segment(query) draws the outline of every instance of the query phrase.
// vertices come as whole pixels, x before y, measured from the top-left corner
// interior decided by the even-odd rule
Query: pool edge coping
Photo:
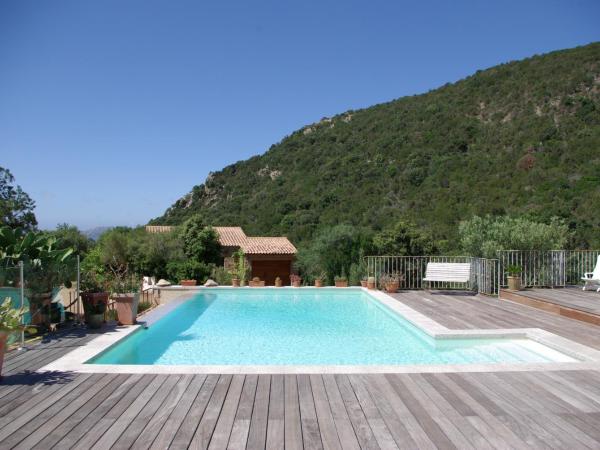
[[[198,288],[184,294],[142,316],[138,325],[119,328],[105,332],[86,344],[73,350],[62,357],[37,370],[38,372],[65,371],[78,373],[179,374],[287,374],[308,373],[312,374],[345,373],[420,373],[479,372],[558,370],[600,370],[600,351],[539,328],[489,329],[450,329],[383,292],[357,287],[345,289],[360,290],[389,308],[433,339],[447,339],[484,338],[530,339],[577,360],[573,362],[466,364],[440,365],[161,365],[85,364],[90,360],[141,328],[150,326],[181,304],[204,290],[214,290],[215,288]],[[258,288],[232,288],[222,287],[219,289],[250,289],[255,290]]]

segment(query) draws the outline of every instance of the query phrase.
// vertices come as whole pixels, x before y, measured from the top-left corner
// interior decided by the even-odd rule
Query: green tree
[[[363,255],[367,253],[371,245],[370,234],[363,229],[345,224],[341,224],[323,230],[318,234],[311,246],[307,248],[298,254],[298,265],[303,275],[316,276],[321,272],[326,272],[329,281],[333,280],[335,276],[350,272],[351,265],[359,262]]]
[[[489,258],[496,258],[498,250],[542,250],[563,249],[569,237],[569,229],[561,220],[554,218],[548,224],[537,222],[521,217],[514,218],[506,216],[494,217],[489,215],[484,217],[474,216],[470,220],[461,222],[459,226],[459,231],[461,247],[468,255]]]
[[[421,228],[411,222],[402,220],[397,222],[393,225],[376,234],[373,238],[373,245],[378,255],[406,256],[431,255],[437,253],[437,246],[435,241],[432,236]]]
[[[221,248],[216,231],[211,227],[205,225],[200,215],[194,215],[183,224],[180,236],[182,240],[183,248],[185,255],[198,261],[209,263],[219,263],[221,258]]]
[[[23,191],[20,186],[14,184],[15,179],[9,170],[0,166],[0,225],[6,225],[12,228],[21,228],[25,230],[34,230],[38,224],[34,213],[35,203],[28,194]]]
[[[83,258],[84,258],[94,244],[94,242],[81,232],[77,227],[66,223],[62,223],[57,226],[56,230],[48,232],[48,234],[56,239],[56,248],[71,248]]]
[[[133,263],[136,273],[155,277],[157,280],[161,278],[169,279],[172,276],[167,267],[169,263],[182,263],[187,259],[183,251],[182,242],[176,232],[162,233],[147,233],[142,228],[131,241]]]

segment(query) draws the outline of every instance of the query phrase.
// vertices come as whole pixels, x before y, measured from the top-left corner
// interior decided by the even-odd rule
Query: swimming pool
[[[147,329],[141,328],[90,360],[88,364],[171,365],[427,365],[498,363],[533,363],[557,361],[573,361],[568,356],[528,339],[433,339],[399,315],[360,289],[253,289],[217,289],[203,292],[184,302]]]

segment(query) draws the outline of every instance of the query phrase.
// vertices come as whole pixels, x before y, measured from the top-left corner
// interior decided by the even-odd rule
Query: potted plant
[[[336,276],[334,280],[335,282],[335,287],[348,287],[348,281],[344,271],[342,269],[342,274],[338,276]]]
[[[282,287],[282,280],[278,275],[275,280],[275,287]]]
[[[101,327],[104,320],[104,315],[107,309],[109,292],[82,292],[81,296],[84,309],[85,321],[89,328],[94,329],[102,328]]]
[[[104,314],[107,308],[109,296],[109,292],[106,288],[107,282],[102,274],[92,270],[82,273],[81,286],[81,296],[84,312],[84,318],[87,325],[91,328],[101,328],[104,317]]]
[[[12,307],[12,302],[10,297],[6,297],[0,306],[0,380],[1,378],[4,356],[6,351],[7,341],[10,334],[14,332],[21,331],[35,332],[36,328],[22,324],[22,318],[28,311],[27,307],[18,309]]]
[[[367,279],[367,288],[371,290],[377,289],[376,288],[376,281],[374,276],[369,276]]]
[[[301,283],[301,278],[299,275],[295,274],[291,274],[290,276],[290,280],[293,287],[300,287]]]
[[[323,287],[323,283],[326,278],[326,274],[323,272],[321,273],[315,277],[314,284],[315,287],[319,288]]]
[[[361,279],[360,284],[361,282],[361,287],[366,288],[368,284],[368,277],[364,276]]]
[[[188,287],[195,286],[197,285],[197,280],[193,279],[183,279],[185,280],[180,280],[180,285]]]
[[[508,285],[508,289],[511,290],[517,291],[522,289],[522,280],[521,276],[522,270],[521,266],[516,265],[512,265],[507,267],[506,271],[508,275],[507,277]]]
[[[251,281],[250,279],[249,286],[252,287],[264,287],[265,285],[265,281],[260,279],[259,277],[253,277]]]
[[[400,286],[400,282],[404,279],[402,275],[396,272],[388,274],[384,274],[380,279],[382,285],[387,293],[393,293],[397,292]]]
[[[233,254],[234,265],[231,272],[232,278],[232,286],[235,287],[245,286],[246,280],[249,276],[250,270],[244,251],[240,249]]]
[[[119,278],[114,281],[112,297],[116,305],[118,323],[122,325],[134,325],[136,321],[140,296],[139,293],[140,290],[138,285],[134,278],[124,279],[119,279]]]

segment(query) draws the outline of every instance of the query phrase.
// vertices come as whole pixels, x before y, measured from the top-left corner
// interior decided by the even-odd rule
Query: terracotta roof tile
[[[219,236],[219,241],[223,246],[236,247],[240,247],[246,254],[295,254],[297,251],[294,245],[285,237],[250,237],[246,236],[241,227],[213,227]]]
[[[219,236],[219,241],[222,246],[240,246],[247,238],[247,237],[241,227],[213,227]]]
[[[293,244],[285,237],[248,237],[241,247],[246,254],[295,254],[297,250]]]
[[[146,232],[153,233],[167,233],[172,231],[173,227],[171,226],[153,226],[147,225],[149,226],[145,226],[145,228]]]

